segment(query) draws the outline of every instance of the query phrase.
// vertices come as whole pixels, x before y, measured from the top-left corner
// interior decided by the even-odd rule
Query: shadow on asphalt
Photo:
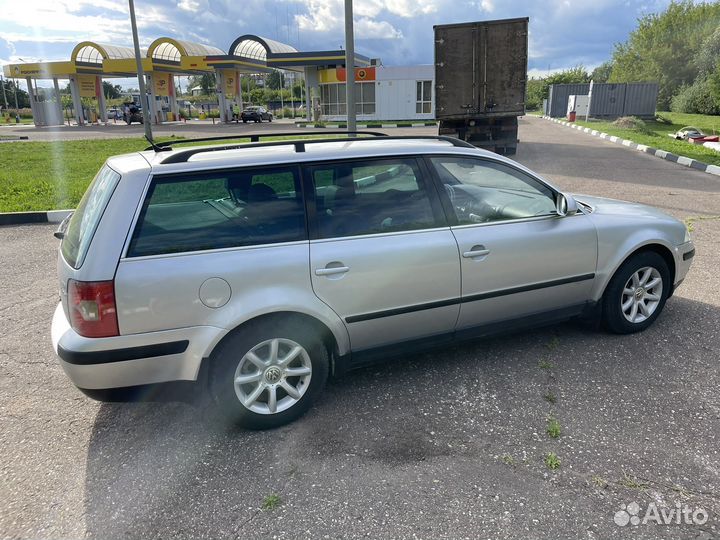
[[[656,324],[641,335],[615,336],[574,323],[477,341],[439,352],[418,355],[352,372],[331,382],[318,403],[299,422],[268,432],[222,430],[213,420],[213,410],[200,402],[103,404],[95,420],[87,455],[85,513],[89,535],[106,538],[263,536],[274,528],[259,509],[265,496],[276,493],[289,502],[282,513],[286,527],[310,513],[326,525],[334,519],[343,520],[342,509],[303,497],[317,483],[330,493],[351,482],[351,496],[361,507],[383,482],[402,482],[409,470],[423,493],[435,490],[434,478],[453,475],[453,468],[484,471],[467,490],[492,486],[525,497],[529,517],[550,516],[561,499],[609,512],[628,497],[647,497],[653,490],[631,491],[621,481],[628,471],[659,483],[648,485],[664,494],[660,486],[677,484],[702,493],[716,485],[717,456],[712,434],[720,432],[720,414],[715,393],[719,380],[715,347],[720,319],[718,307],[681,298],[673,298]],[[545,423],[549,414],[559,417],[564,433],[557,441],[545,436]],[[564,462],[560,470],[549,475],[541,460],[547,451],[557,452]],[[434,501],[421,498],[411,503],[411,512],[431,511]],[[593,486],[590,477],[606,478],[606,487]],[[493,533],[478,521],[475,533]],[[550,392],[557,398],[553,405],[543,398]],[[463,479],[458,479],[455,489],[463,493]],[[597,519],[591,515],[578,533]],[[260,528],[247,530],[250,520]],[[706,507],[719,502],[702,500]]]

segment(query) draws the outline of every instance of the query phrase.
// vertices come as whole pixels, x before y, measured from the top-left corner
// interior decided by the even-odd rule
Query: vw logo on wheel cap
[[[266,380],[269,384],[273,384],[277,383],[280,379],[282,375],[282,371],[277,367],[273,366],[266,370],[265,375]]]

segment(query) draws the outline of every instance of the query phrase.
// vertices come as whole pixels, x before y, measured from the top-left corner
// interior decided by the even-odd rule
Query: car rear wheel
[[[631,257],[618,269],[608,285],[603,298],[603,323],[612,332],[623,334],[638,332],[644,330],[652,324],[662,311],[670,291],[670,272],[666,262],[659,254],[652,252],[643,252]]]
[[[251,429],[267,429],[277,427],[295,420],[307,411],[315,397],[323,390],[329,371],[329,358],[327,349],[322,341],[310,328],[288,319],[251,325],[236,333],[223,342],[213,361],[211,376],[211,392],[224,418],[236,425]]]

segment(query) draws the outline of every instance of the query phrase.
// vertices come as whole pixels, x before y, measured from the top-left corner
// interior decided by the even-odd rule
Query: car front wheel
[[[603,323],[612,332],[622,334],[638,332],[647,329],[660,314],[670,293],[670,271],[663,257],[654,252],[642,252],[631,257],[617,270],[608,285],[603,298]]]
[[[236,333],[223,342],[213,360],[211,375],[211,392],[223,416],[233,424],[250,429],[267,429],[277,427],[295,420],[307,411],[315,397],[323,390],[329,371],[329,358],[327,349],[319,337],[308,327],[288,319],[251,325]]]

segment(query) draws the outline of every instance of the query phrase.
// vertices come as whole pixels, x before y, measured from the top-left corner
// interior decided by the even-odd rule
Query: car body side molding
[[[514,294],[579,282],[594,279],[595,273],[589,273],[556,280],[542,282],[535,284],[504,289],[444,300],[413,305],[362,314],[348,316],[344,319],[348,324],[420,311],[464,303],[472,302]]]

